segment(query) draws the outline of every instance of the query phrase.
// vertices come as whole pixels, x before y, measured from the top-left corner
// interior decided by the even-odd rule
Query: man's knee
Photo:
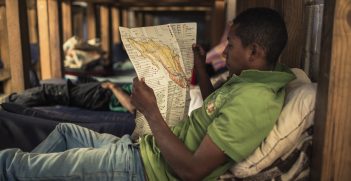
[[[71,123],[58,123],[60,124],[56,125],[55,129],[59,132],[61,133],[70,132],[78,127],[79,126]]]

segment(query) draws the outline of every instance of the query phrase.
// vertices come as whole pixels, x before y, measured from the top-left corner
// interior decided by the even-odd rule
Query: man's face
[[[234,74],[239,75],[244,70],[249,69],[249,59],[251,54],[251,50],[249,47],[245,47],[243,46],[241,41],[238,36],[235,35],[235,26],[232,26],[228,35],[228,43],[224,51],[223,50],[223,55],[226,59],[226,64],[229,71],[231,77]]]

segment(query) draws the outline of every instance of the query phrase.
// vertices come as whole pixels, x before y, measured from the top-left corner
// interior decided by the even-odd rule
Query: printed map
[[[192,46],[196,41],[196,23],[180,23],[176,24],[171,24],[156,26],[133,28],[119,27],[123,44],[134,67],[139,78],[145,78],[146,84],[152,88],[156,97],[158,106],[163,117],[169,126],[173,126],[184,119],[187,115],[190,101],[189,88],[189,83],[192,75],[193,61]],[[144,117],[141,113],[137,112],[136,119],[136,128],[132,136],[134,139],[143,134],[151,134],[151,131]]]

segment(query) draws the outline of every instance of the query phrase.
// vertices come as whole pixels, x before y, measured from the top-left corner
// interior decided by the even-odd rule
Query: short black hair
[[[260,7],[258,8],[250,8],[244,11],[237,16],[233,21],[233,25],[235,28],[235,33],[240,39],[242,43],[245,47],[253,43],[257,43],[265,49],[266,53],[267,63],[274,66],[277,62],[282,51],[287,43],[288,35],[285,23],[281,15],[276,11],[272,9]]]

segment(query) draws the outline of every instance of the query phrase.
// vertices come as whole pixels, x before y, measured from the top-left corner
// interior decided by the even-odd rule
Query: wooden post
[[[37,28],[37,16],[36,9],[34,8],[32,9],[28,9],[29,30],[29,36],[30,42],[31,44],[35,44],[38,43],[38,39]]]
[[[120,20],[119,9],[116,7],[112,7],[111,10],[112,22],[113,40],[113,44],[114,46],[120,43],[120,40],[119,29],[118,29],[120,25],[120,21],[119,18]]]
[[[6,9],[4,5],[1,5],[0,8],[0,48],[1,60],[3,61],[4,67],[3,71],[4,76],[6,74],[8,75],[2,79],[4,88],[4,92],[5,94],[9,94],[11,91],[11,80],[10,69],[9,50],[8,39],[7,24],[6,13]]]
[[[39,33],[40,51],[41,79],[60,78],[62,77],[62,48],[60,26],[58,6],[58,2],[55,0],[37,0],[38,16]]]
[[[102,49],[107,53],[108,57],[108,61],[107,61],[105,65],[109,65],[111,63],[109,60],[111,58],[110,53],[111,53],[110,48],[111,39],[110,34],[110,18],[109,7],[105,5],[101,5],[100,8],[100,22],[101,42]]]
[[[6,0],[6,7],[7,29],[8,34],[9,56],[9,61],[11,64],[11,79],[12,91],[20,91],[30,87],[29,74],[30,58],[30,54],[28,24],[27,14],[26,1],[12,0]]]
[[[93,3],[88,3],[87,10],[87,25],[88,35],[88,39],[92,39],[97,37],[96,34],[96,20],[95,7]]]
[[[128,9],[122,9],[122,26],[125,27],[129,27],[128,20]]]
[[[225,21],[225,4],[224,0],[216,0],[214,6],[213,15],[211,20],[212,24],[211,29],[211,46],[213,47],[219,43],[220,41],[221,36],[224,31],[226,21],[225,23],[224,19]]]
[[[66,41],[73,36],[72,16],[72,0],[62,0],[62,21],[63,35],[63,39],[64,43]]]
[[[350,62],[351,53],[350,49],[351,45],[351,1],[347,0],[337,0],[333,1],[324,1],[324,15],[322,33],[322,41],[320,69],[316,107],[315,124],[313,145],[313,154],[311,174],[311,180],[319,180],[323,181],[336,180],[349,180],[351,177],[351,154],[351,99],[351,60]]]

